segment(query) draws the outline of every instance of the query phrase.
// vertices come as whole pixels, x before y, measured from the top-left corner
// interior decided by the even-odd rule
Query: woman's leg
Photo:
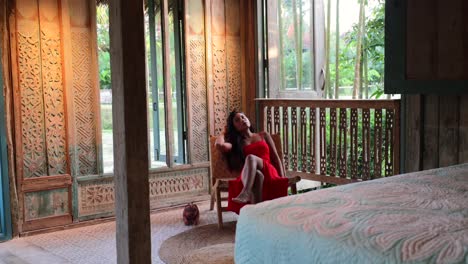
[[[245,203],[250,202],[253,194],[252,190],[255,180],[257,176],[257,171],[263,169],[263,160],[258,157],[254,155],[248,155],[245,160],[245,163],[242,172],[242,178],[243,188],[239,195],[231,200],[235,202],[241,203]]]
[[[264,177],[263,173],[259,170],[257,170],[257,175],[256,175],[252,190],[253,192],[253,201],[251,202],[255,203],[253,204],[262,202],[262,195],[263,187]]]

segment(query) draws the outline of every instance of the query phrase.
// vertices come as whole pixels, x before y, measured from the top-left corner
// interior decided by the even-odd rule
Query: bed
[[[451,167],[406,174],[370,181],[357,183],[305,193],[247,206],[242,209],[237,223],[235,245],[235,260],[236,264],[249,263],[468,263],[468,163]]]

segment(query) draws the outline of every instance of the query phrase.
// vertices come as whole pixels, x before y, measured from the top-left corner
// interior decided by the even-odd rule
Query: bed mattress
[[[405,174],[305,193],[247,206],[242,209],[237,223],[235,249],[235,260],[236,264],[249,263],[468,263],[468,164],[445,168]]]

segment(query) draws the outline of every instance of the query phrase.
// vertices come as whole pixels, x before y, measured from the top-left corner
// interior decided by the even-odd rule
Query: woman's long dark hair
[[[225,141],[231,143],[232,147],[231,151],[226,154],[228,162],[229,168],[232,170],[240,170],[243,166],[245,157],[242,148],[242,136],[236,129],[234,125],[234,119],[237,113],[242,113],[234,109],[229,115],[227,119],[227,123],[225,137]],[[254,132],[252,124],[250,128],[250,132]]]

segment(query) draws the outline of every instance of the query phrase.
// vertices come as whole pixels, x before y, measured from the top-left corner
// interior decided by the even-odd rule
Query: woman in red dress
[[[241,207],[248,203],[255,203],[280,197],[287,195],[288,179],[284,178],[285,172],[281,161],[278,155],[273,140],[268,132],[253,133],[249,119],[242,113],[234,110],[230,114],[227,120],[227,126],[225,134],[217,138],[215,146],[227,155],[230,162],[231,169],[238,169],[242,168],[242,173],[237,179],[229,182],[228,210],[239,213]],[[239,162],[234,161],[239,160]]]

